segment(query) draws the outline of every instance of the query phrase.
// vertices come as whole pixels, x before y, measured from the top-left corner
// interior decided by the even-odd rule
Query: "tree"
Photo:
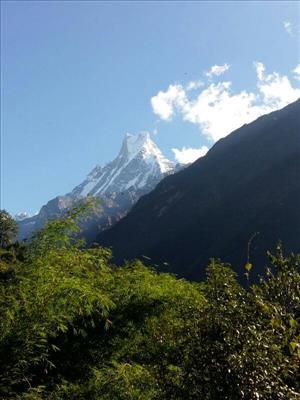
[[[13,242],[16,237],[17,233],[17,224],[15,221],[6,210],[0,210],[0,247],[3,248],[7,247],[7,246]]]
[[[25,245],[23,258],[17,257],[0,265],[0,400],[108,400],[112,399],[123,400],[297,400],[300,394],[300,312],[299,303],[300,293],[299,256],[285,256],[280,245],[275,255],[269,254],[270,264],[266,276],[255,286],[244,288],[238,283],[237,276],[230,266],[213,259],[207,269],[207,279],[201,283],[189,282],[167,273],[160,273],[137,260],[127,263],[120,268],[111,263],[111,251],[100,247],[85,248],[77,236],[79,219],[89,210],[89,205],[82,205],[72,210],[60,221],[51,221]],[[11,247],[17,247],[18,243],[1,250],[8,253]]]

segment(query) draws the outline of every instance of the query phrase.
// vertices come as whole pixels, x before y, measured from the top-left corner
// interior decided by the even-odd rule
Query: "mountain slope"
[[[174,164],[165,158],[148,133],[142,133],[138,136],[126,134],[119,154],[115,159],[104,166],[96,166],[82,183],[74,188],[71,192],[63,196],[56,197],[43,206],[38,214],[32,217],[19,220],[19,239],[22,240],[31,236],[34,231],[42,228],[48,220],[60,217],[79,201],[87,196],[93,196],[100,199],[100,210],[94,214],[91,219],[85,222],[82,227],[84,235],[88,242],[93,241],[99,232],[111,226],[126,214],[141,196],[151,191],[162,178],[175,170]]]
[[[137,136],[126,134],[119,154],[117,158],[103,167],[97,166],[94,168],[83,183],[73,189],[71,196],[76,197],[81,197],[89,195],[97,196],[98,195],[123,192],[130,189],[141,189],[146,190],[146,188],[152,189],[154,183],[161,179],[162,175],[172,172],[174,167],[173,163],[166,159],[156,145],[151,139],[149,133],[145,132]]]
[[[243,126],[215,144],[205,157],[201,158],[185,170],[164,179],[152,192],[140,199],[129,214],[112,228],[100,235],[99,244],[112,247],[117,262],[144,255],[151,258],[153,263],[171,263],[172,271],[188,278],[197,279],[203,275],[204,268],[211,257],[218,257],[233,264],[237,270],[241,271],[247,259],[247,245],[250,238],[255,232],[259,232],[252,242],[250,249],[250,259],[255,265],[254,275],[261,272],[264,264],[266,250],[274,248],[278,239],[282,240],[287,250],[300,251],[300,100],[283,109],[264,116],[248,125]]]

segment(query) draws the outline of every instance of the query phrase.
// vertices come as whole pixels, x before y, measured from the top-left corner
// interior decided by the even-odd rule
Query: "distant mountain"
[[[19,229],[19,239],[22,240],[31,236],[33,232],[43,227],[48,220],[60,217],[80,200],[88,196],[93,196],[100,199],[100,210],[96,213],[82,226],[84,235],[89,242],[93,241],[99,232],[111,226],[126,214],[141,196],[151,191],[162,178],[172,173],[176,167],[172,162],[165,158],[160,150],[147,133],[136,135],[126,134],[119,154],[115,159],[104,166],[96,166],[82,183],[74,188],[71,192],[63,196],[56,197],[43,206],[38,214],[29,218],[17,218]]]
[[[14,218],[17,221],[21,221],[25,219],[29,218],[32,216],[29,213],[24,211],[25,212],[20,212],[15,215]]]
[[[133,135],[127,134],[123,142],[121,150],[117,158],[103,167],[97,165],[88,176],[85,181],[74,189],[71,194],[74,197],[91,195],[95,196],[99,195],[124,192],[130,189],[139,190],[137,189],[151,190],[156,183],[166,174],[171,172],[174,168],[174,164],[165,158],[158,147],[151,139],[149,133],[145,132],[137,136]]]
[[[165,263],[169,263],[172,272],[193,279],[198,279],[203,276],[205,267],[211,257],[218,257],[227,262],[231,262],[238,272],[244,272],[244,265],[247,259],[247,248],[250,238],[257,232],[250,245],[250,260],[254,266],[252,274],[256,275],[262,272],[266,260],[265,251],[274,249],[278,240],[282,240],[287,251],[300,251],[300,99],[283,109],[261,117],[255,121],[238,129],[215,144],[207,154],[182,171],[163,179],[152,192],[140,199],[127,216],[110,229],[99,235],[98,242],[103,245],[112,247],[116,263],[142,256],[151,257],[151,263],[165,269]]]

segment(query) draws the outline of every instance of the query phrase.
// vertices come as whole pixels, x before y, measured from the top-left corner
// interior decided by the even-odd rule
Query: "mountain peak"
[[[134,156],[144,148],[147,144],[151,143],[155,143],[151,140],[150,135],[148,132],[141,132],[141,133],[137,135],[129,134],[131,133],[126,133],[121,150],[121,152],[122,152],[126,151],[130,157]]]
[[[93,216],[92,221],[84,223],[84,229],[87,235],[87,240],[93,240],[100,231],[107,228],[124,216],[138,199],[152,190],[165,176],[174,172],[178,169],[172,162],[165,158],[161,151],[152,140],[149,132],[141,132],[140,134],[134,135],[127,133],[124,137],[120,151],[115,159],[103,166],[96,165],[83,182],[74,188],[71,193],[54,198],[41,208],[40,212],[29,220],[25,214],[19,215],[19,239],[29,238],[34,231],[42,228],[47,220],[55,218],[59,218],[81,198],[87,196],[101,197],[101,211]]]
[[[96,166],[88,176],[84,182],[75,188],[72,192],[73,196],[101,195],[106,194],[123,192],[130,189],[147,191],[147,188],[151,188],[167,174],[172,173],[175,167],[173,162],[164,157],[161,151],[151,138],[149,133],[144,131],[137,135],[127,133],[124,138],[121,149],[117,157],[112,161],[102,167]]]
[[[31,216],[28,212],[24,211],[22,212],[18,212],[20,213],[15,214],[14,219],[17,221],[21,221],[25,219],[30,218]]]
[[[151,138],[149,132],[145,131],[135,135],[128,133],[125,136],[121,150],[118,157],[126,157],[128,162],[132,160],[137,157],[144,160],[144,162],[150,166],[157,166],[161,173],[166,173],[174,169],[174,163],[169,160],[163,155],[161,151]]]

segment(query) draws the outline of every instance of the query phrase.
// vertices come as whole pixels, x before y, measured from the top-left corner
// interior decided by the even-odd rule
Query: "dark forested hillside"
[[[256,273],[261,272],[266,260],[266,250],[274,248],[279,239],[283,241],[288,251],[300,251],[300,99],[283,109],[261,117],[252,123],[243,126],[215,144],[205,157],[199,159],[187,169],[166,178],[149,194],[141,198],[129,214],[111,229],[103,233],[98,239],[101,244],[112,247],[117,262],[144,255],[162,267],[167,262],[171,264],[172,271],[189,278],[197,279],[203,276],[205,266],[211,257],[219,257],[235,266],[239,272],[247,260],[249,239],[257,232],[250,245],[250,261],[256,265]]]

